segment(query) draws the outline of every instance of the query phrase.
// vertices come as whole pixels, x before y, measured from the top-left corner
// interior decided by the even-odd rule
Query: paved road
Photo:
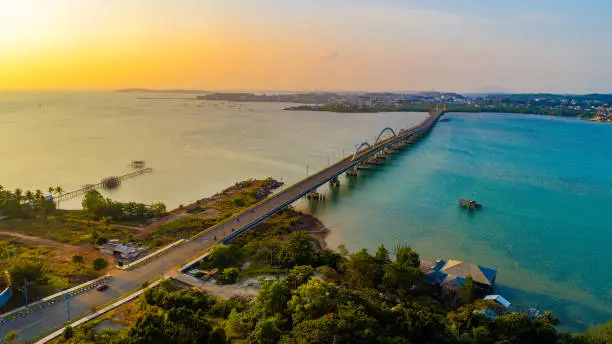
[[[361,151],[355,160],[348,157],[309,177],[289,187],[247,210],[214,227],[207,233],[185,244],[177,249],[150,263],[131,271],[114,271],[110,274],[114,277],[108,282],[110,288],[104,292],[90,291],[71,298],[70,303],[70,314],[73,320],[90,312],[93,307],[98,307],[132,291],[141,286],[143,282],[152,280],[164,273],[171,274],[176,274],[176,267],[204,250],[220,240],[229,241],[243,232],[253,227],[281,209],[289,205],[309,192],[356,165],[361,161],[375,154],[381,150],[427,129],[431,129],[443,113],[438,112],[428,118],[420,125],[404,131],[395,136],[382,141],[375,146]],[[68,320],[66,302],[61,301],[53,305],[31,314],[23,318],[12,320],[0,328],[0,338],[4,337],[8,331],[13,330],[19,332],[21,341],[34,339],[64,325]]]

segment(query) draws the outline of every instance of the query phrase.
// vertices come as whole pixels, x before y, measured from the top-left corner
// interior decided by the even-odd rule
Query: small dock
[[[117,176],[107,177],[103,179],[97,184],[88,184],[79,189],[62,194],[53,198],[54,203],[60,202],[76,198],[88,192],[88,191],[97,189],[104,188],[110,189],[115,188],[121,185],[123,181],[146,173],[150,173],[153,171],[152,168],[145,168],[121,176]]]

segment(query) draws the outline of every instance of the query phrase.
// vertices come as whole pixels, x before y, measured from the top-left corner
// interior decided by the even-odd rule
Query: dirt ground
[[[84,257],[86,261],[92,261],[95,259],[100,257],[108,259],[110,257],[103,254],[95,249],[94,245],[83,245],[77,246],[61,243],[51,240],[23,234],[4,231],[0,231],[0,237],[10,237],[29,245],[42,246],[56,248],[59,256],[63,256],[70,260],[73,255],[80,255]]]

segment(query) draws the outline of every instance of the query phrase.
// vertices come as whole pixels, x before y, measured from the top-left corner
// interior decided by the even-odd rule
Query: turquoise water
[[[397,157],[380,169],[360,173],[358,179],[350,183],[344,178],[342,188],[330,193],[326,204],[300,203],[301,208],[311,211],[333,230],[326,240],[330,246],[345,244],[351,251],[363,247],[373,249],[382,242],[389,247],[399,242],[408,242],[425,258],[443,257],[463,260],[498,269],[498,292],[510,299],[515,308],[536,306],[554,311],[561,319],[566,329],[580,330],[591,324],[608,321],[612,319],[612,207],[612,126],[584,121],[532,116],[497,114],[448,114],[449,122],[441,122],[428,138]],[[483,204],[483,211],[471,213],[458,209],[458,198],[472,198]]]

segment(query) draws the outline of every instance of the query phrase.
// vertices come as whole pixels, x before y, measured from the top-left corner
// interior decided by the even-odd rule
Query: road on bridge
[[[107,284],[111,287],[102,293],[94,290],[70,298],[70,315],[73,320],[83,316],[100,306],[132,292],[144,283],[152,280],[164,274],[177,275],[176,267],[219,241],[230,240],[245,231],[250,229],[270,216],[284,208],[303,196],[383,149],[414,135],[423,132],[432,128],[442,115],[443,111],[438,111],[417,126],[400,132],[395,136],[383,140],[374,146],[359,152],[354,160],[352,155],[345,158],[323,170],[291,186],[255,205],[251,208],[211,228],[204,234],[190,241],[171,252],[149,263],[131,271],[115,270],[110,273],[113,277]],[[0,328],[0,338],[2,338],[11,330],[19,332],[20,340],[32,340],[50,332],[54,329],[64,326],[68,320],[67,306],[65,301],[59,301],[53,305],[32,313],[22,318],[15,319],[10,321]]]

